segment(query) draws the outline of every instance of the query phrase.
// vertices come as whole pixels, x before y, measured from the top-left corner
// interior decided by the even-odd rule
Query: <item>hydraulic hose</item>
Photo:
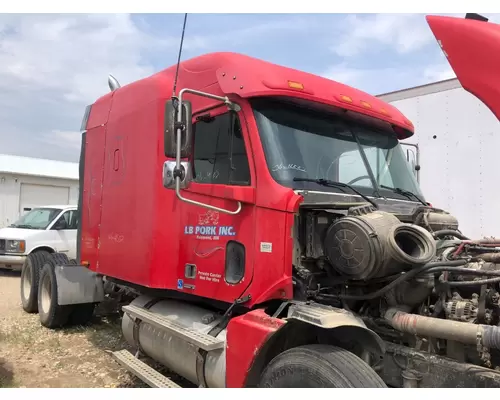
[[[478,270],[470,268],[450,267],[436,267],[428,270],[427,273],[448,272],[452,272],[461,274],[465,274],[481,276],[487,276],[500,277],[500,270],[493,270],[495,271],[487,270]]]
[[[456,321],[434,318],[407,313],[391,307],[385,314],[384,318],[393,328],[399,331],[415,335],[425,336],[429,336],[441,339],[457,341],[464,344],[477,345],[479,340],[484,347],[491,348],[500,349],[500,328],[495,326],[479,325]]]
[[[487,284],[491,284],[500,282],[500,277],[495,277],[497,278],[492,278],[480,280],[468,281],[458,281],[446,282],[446,285],[450,287],[454,287],[475,286],[479,286]]]
[[[430,269],[426,272],[429,273],[446,272],[446,271],[463,274],[482,276],[490,276],[494,277],[480,280],[466,281],[449,281],[443,282],[446,286],[453,287],[476,286],[480,286],[486,284],[491,284],[500,282],[500,271],[476,270],[475,269],[451,267],[437,267]]]
[[[414,269],[402,275],[387,285],[383,287],[375,292],[363,295],[349,295],[345,294],[335,295],[329,295],[323,294],[320,296],[327,297],[338,298],[346,300],[371,300],[380,297],[390,290],[397,286],[402,282],[411,279],[420,274],[424,273],[433,268],[440,267],[449,267],[465,265],[467,261],[463,259],[458,260],[448,261],[441,261],[431,262],[424,265],[420,267]]]
[[[470,240],[470,239],[461,233],[457,231],[449,229],[443,229],[445,230],[441,230],[433,232],[433,236],[437,239],[440,238],[444,236],[452,236],[459,239],[464,240]]]

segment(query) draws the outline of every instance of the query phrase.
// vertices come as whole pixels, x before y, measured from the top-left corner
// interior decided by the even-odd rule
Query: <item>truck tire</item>
[[[74,326],[85,325],[89,324],[93,316],[96,305],[93,303],[87,303],[83,304],[77,304],[73,306],[71,312],[69,316],[69,324]]]
[[[57,285],[57,281],[55,273],[55,265],[61,265],[68,264],[69,260],[65,254],[60,254],[56,253],[51,255],[45,263],[40,274],[38,296],[38,306],[40,321],[43,326],[51,329],[63,327],[68,321],[69,314],[72,310],[72,305],[59,305],[57,298],[58,294]]]
[[[34,313],[38,312],[38,291],[40,271],[46,261],[50,257],[50,253],[46,251],[40,250],[29,254],[26,258],[21,271],[20,290],[21,301],[23,310],[28,313]]]
[[[268,365],[263,372],[258,386],[264,388],[386,388],[384,382],[374,370],[357,356],[346,350],[338,347],[327,345],[306,345],[287,350],[274,358]]]

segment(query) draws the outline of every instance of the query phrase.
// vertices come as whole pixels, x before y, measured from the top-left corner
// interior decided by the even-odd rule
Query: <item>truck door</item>
[[[469,18],[464,19],[451,17],[427,16],[427,21],[432,31],[463,88],[478,98],[493,112],[496,117],[500,119],[500,25]]]
[[[76,244],[77,236],[78,214],[77,210],[67,210],[52,225],[51,229],[54,242],[54,246],[58,252],[66,253],[69,259],[76,259]]]
[[[209,115],[199,116],[193,126],[194,134],[194,147],[193,156],[194,178],[189,188],[185,192],[185,197],[207,204],[233,211],[237,209],[237,201],[242,203],[241,213],[231,215],[181,201],[181,228],[183,232],[180,248],[178,290],[218,300],[231,302],[240,297],[250,283],[253,275],[253,238],[255,209],[255,182],[252,178],[249,142],[243,115],[225,108],[217,113],[213,112]]]

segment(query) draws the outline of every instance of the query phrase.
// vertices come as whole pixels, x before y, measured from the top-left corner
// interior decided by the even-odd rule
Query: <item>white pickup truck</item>
[[[0,269],[20,270],[29,254],[36,252],[58,252],[67,254],[69,259],[76,259],[76,246],[78,219],[77,207],[72,205],[54,206],[35,207],[8,227],[0,229]]]

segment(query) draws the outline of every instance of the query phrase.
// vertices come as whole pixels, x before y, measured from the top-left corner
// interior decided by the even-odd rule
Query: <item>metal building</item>
[[[456,78],[377,96],[398,109],[414,123],[415,135],[408,139],[409,143],[417,144],[421,166],[419,180],[426,199],[436,207],[448,210],[459,219],[462,232],[469,237],[500,236],[500,190],[497,184],[500,159],[500,123],[491,111],[477,98],[465,90]]]
[[[0,229],[12,223],[22,214],[37,206],[56,204],[60,205],[77,204],[78,198],[78,163],[74,163],[25,157],[0,154]]]

